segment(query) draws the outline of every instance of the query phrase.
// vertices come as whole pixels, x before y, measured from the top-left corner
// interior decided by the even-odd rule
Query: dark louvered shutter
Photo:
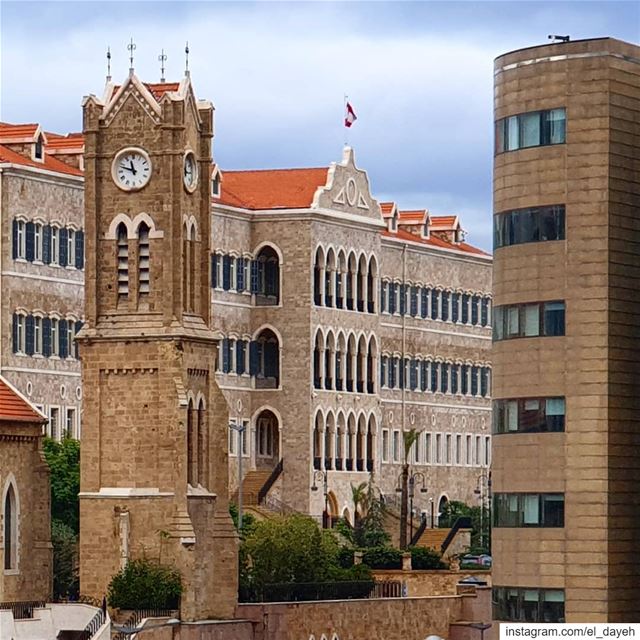
[[[15,260],[18,256],[18,221],[14,219],[12,223],[12,256]]]
[[[236,343],[236,374],[241,375],[245,373],[245,360],[246,342],[242,340],[238,340]]]
[[[42,322],[42,329],[43,334],[42,336],[43,354],[46,358],[51,356],[51,318],[45,317]]]
[[[64,267],[67,266],[68,260],[68,230],[65,228],[61,228],[59,234],[59,264]]]
[[[222,342],[222,373],[230,373],[230,362],[231,358],[230,347],[230,339],[224,338]]]
[[[244,258],[237,258],[236,263],[236,271],[237,277],[236,288],[238,292],[244,291],[245,287],[245,272],[244,268],[245,260]]]
[[[76,359],[80,358],[79,357],[79,346],[78,342],[77,342],[74,337],[74,354]],[[75,324],[75,335],[77,335],[81,329],[83,325],[83,321],[76,321]]]
[[[231,264],[231,260],[232,260],[231,256],[225,255],[223,257],[223,290],[228,291],[231,287],[230,276]]]
[[[12,337],[13,353],[17,353],[20,349],[19,350],[20,345],[18,343],[18,314],[14,313],[13,316],[12,333]]]
[[[34,317],[31,315],[27,315],[25,323],[25,351],[27,355],[33,355],[34,351]]]
[[[26,245],[25,256],[27,261],[34,261],[34,223],[30,222],[26,222]]]
[[[265,345],[265,377],[270,377],[277,378],[279,373],[279,347],[277,343],[273,342],[267,342]],[[338,358],[336,358],[336,363],[338,362]]]
[[[217,268],[219,259],[219,255],[214,252],[211,256],[211,287],[215,289],[218,285],[217,278]]]
[[[406,285],[402,284],[401,286],[400,284],[400,315],[405,315],[406,311],[406,289],[407,289]]]
[[[260,365],[260,344],[256,341],[250,341],[250,375],[254,376],[259,373]]]
[[[257,260],[251,260],[251,278],[250,289],[251,293],[258,293],[259,287],[259,268],[260,266]]]
[[[67,325],[67,320],[59,320],[59,352],[60,358],[66,358],[68,355]]]
[[[75,235],[75,267],[78,269],[83,269],[84,265],[84,231],[77,231]]]
[[[43,227],[43,263],[50,264],[51,260],[51,228],[48,224]]]

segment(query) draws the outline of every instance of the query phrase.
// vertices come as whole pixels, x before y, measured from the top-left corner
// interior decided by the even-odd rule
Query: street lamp
[[[330,518],[328,508],[328,475],[326,471],[316,470],[313,476],[313,483],[311,487],[312,492],[318,491],[317,480],[322,480],[323,484],[324,505],[323,520],[323,528],[330,528]]]
[[[410,517],[410,533],[409,540],[411,541],[413,537],[413,504],[415,492],[415,486],[416,480],[421,481],[421,485],[420,492],[424,494],[428,492],[426,485],[426,478],[422,472],[417,471],[409,475],[408,480],[408,494],[410,505],[409,511]],[[396,488],[396,493],[402,493],[403,491],[402,482],[403,474],[400,474]],[[431,503],[433,504],[432,498]]]
[[[238,450],[238,472],[239,476],[238,489],[238,531],[240,532],[242,528],[243,514],[242,490],[243,488],[243,452],[244,434],[246,430],[246,426],[243,424],[237,424],[231,423],[227,426],[233,431],[235,431],[240,434]]]

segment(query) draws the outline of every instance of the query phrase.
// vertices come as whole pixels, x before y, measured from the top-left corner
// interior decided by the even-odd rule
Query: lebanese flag
[[[345,117],[344,126],[348,128],[352,126],[352,124],[356,121],[357,117],[352,107],[348,101],[346,104],[346,113]]]

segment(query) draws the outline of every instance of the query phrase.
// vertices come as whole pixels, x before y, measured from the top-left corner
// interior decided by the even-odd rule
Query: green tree
[[[471,536],[471,552],[486,553],[490,547],[490,540],[491,530],[489,509],[478,506],[470,506],[460,501],[449,501],[443,507],[439,520],[439,526],[448,528],[453,526],[459,517],[469,517],[471,520],[472,531]]]
[[[78,537],[69,526],[57,520],[53,520],[52,525],[53,565],[54,565],[53,586],[54,599],[76,598],[78,594],[78,569],[77,565]]]
[[[242,530],[238,532],[243,539],[250,534],[254,527],[256,522],[255,517],[250,513],[243,512],[242,525]],[[235,528],[238,530],[238,506],[234,503],[229,503],[229,511]]]
[[[385,514],[385,506],[381,498],[378,490],[372,478],[370,478],[363,501],[366,509],[364,516],[357,521],[354,529],[353,540],[356,545],[363,548],[384,546],[388,544],[390,540],[390,536],[386,531],[384,526]]]
[[[44,438],[44,454],[51,471],[50,479],[51,487],[51,513],[52,521],[56,520],[68,526],[77,535],[79,531],[79,500],[78,496],[80,487],[80,442],[66,436],[60,443],[50,438]]]

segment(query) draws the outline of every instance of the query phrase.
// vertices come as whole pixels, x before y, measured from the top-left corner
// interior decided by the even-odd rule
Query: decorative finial
[[[132,37],[130,41],[130,42],[127,46],[128,51],[129,49],[130,55],[130,72],[133,73],[134,69],[134,52],[136,48],[136,44],[134,42]]]
[[[165,78],[165,68],[164,64],[167,59],[167,55],[165,53],[163,48],[162,51],[158,58],[161,64],[161,75],[160,82],[163,83],[166,81]]]
[[[111,73],[111,56],[110,47],[108,47],[106,55],[107,61],[107,74],[106,78],[107,82],[111,82],[112,78]]]
[[[189,48],[188,41],[186,42],[185,51],[185,75],[189,77]]]

